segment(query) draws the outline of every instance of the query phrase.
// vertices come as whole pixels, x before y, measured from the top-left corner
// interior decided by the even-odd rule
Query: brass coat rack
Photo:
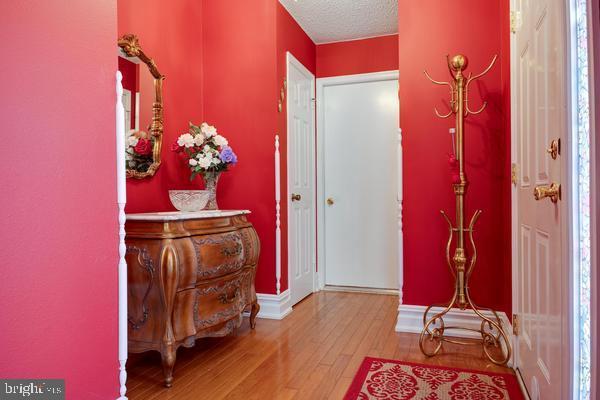
[[[483,210],[477,210],[471,219],[467,229],[464,224],[464,200],[468,184],[464,169],[464,120],[467,116],[480,114],[487,107],[487,102],[483,102],[481,108],[476,111],[471,110],[468,99],[469,85],[489,72],[497,60],[495,55],[488,67],[481,74],[464,76],[464,71],[468,64],[467,58],[460,54],[451,58],[447,56],[448,68],[452,79],[448,82],[436,81],[424,70],[425,75],[432,83],[450,87],[450,111],[446,114],[441,114],[435,107],[435,114],[441,118],[449,118],[452,114],[456,115],[455,155],[459,174],[458,179],[452,184],[456,200],[456,228],[445,212],[441,212],[449,227],[449,236],[446,246],[446,261],[455,280],[455,287],[452,299],[446,304],[429,306],[423,316],[423,327],[419,342],[421,351],[428,356],[434,356],[440,352],[443,341],[463,345],[481,343],[484,351],[489,360],[500,365],[507,363],[511,355],[511,344],[496,310],[477,307],[472,300],[469,291],[469,279],[473,271],[477,258],[477,252],[473,236],[474,227]],[[443,317],[456,305],[462,310],[469,308],[481,319],[480,329],[476,329],[458,326],[445,326]],[[475,332],[481,335],[481,341],[467,342],[449,338],[447,332],[453,330],[463,330]],[[465,234],[467,234],[473,252],[469,257],[465,248]],[[428,317],[433,306],[443,306],[443,310]],[[451,245],[456,234],[456,245],[453,257],[450,256]],[[495,350],[499,350],[503,356],[498,357]],[[482,311],[486,311],[491,314],[488,318]]]

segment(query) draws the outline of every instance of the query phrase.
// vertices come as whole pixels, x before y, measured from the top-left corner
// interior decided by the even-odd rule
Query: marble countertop
[[[243,215],[252,213],[248,210],[202,210],[204,211],[192,212],[182,212],[180,211],[166,212],[142,213],[126,214],[126,220],[147,221],[176,221],[194,219],[216,218],[221,217],[228,217],[238,215]]]

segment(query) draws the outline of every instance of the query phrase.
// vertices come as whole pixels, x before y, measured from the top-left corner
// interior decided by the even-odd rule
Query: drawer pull
[[[235,291],[231,298],[228,297],[227,293],[223,293],[218,296],[218,300],[223,304],[229,304],[233,303],[240,294],[240,289],[238,286]]]

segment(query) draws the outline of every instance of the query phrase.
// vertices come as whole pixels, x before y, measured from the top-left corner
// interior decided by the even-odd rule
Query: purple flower
[[[222,162],[229,164],[236,164],[237,162],[237,157],[236,155],[230,147],[226,146],[224,146],[221,151],[220,154],[220,158]]]

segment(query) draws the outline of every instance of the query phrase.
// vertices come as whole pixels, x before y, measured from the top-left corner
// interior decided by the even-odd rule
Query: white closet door
[[[398,213],[397,197],[398,173],[397,158],[399,109],[397,80],[376,81],[332,85],[323,87],[322,119],[323,125],[318,127],[323,135],[324,185],[325,205],[324,225],[325,247],[325,285],[394,289],[398,288]]]

